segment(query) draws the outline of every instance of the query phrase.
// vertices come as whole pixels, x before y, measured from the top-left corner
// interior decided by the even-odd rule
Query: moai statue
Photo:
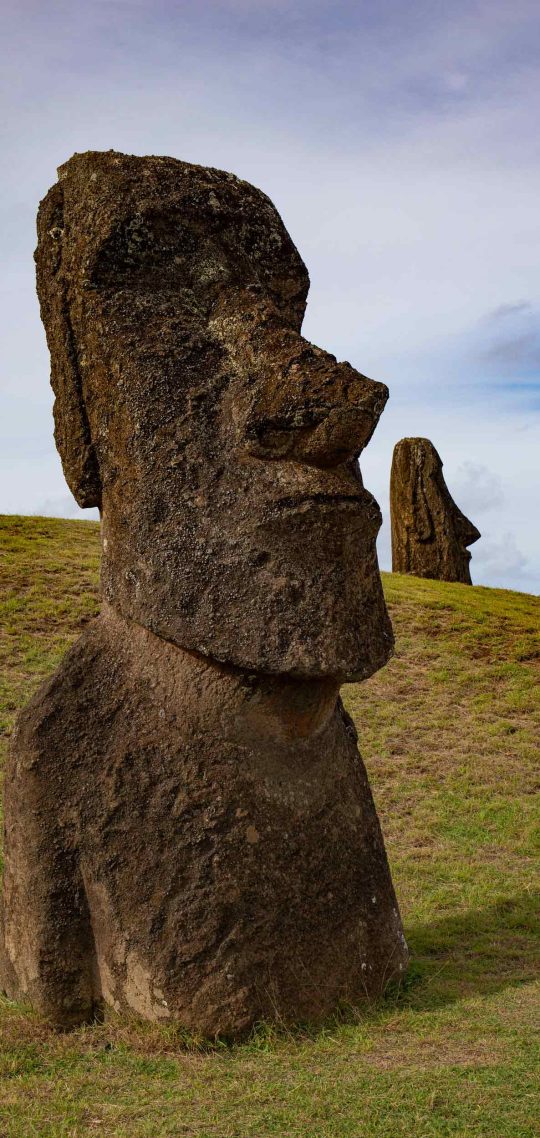
[[[442,473],[442,460],[430,440],[423,438],[403,438],[394,448],[391,472],[390,497],[393,571],[434,579],[471,584],[470,567],[471,555],[467,548],[481,537],[480,532],[458,508],[450,495]]]
[[[90,1020],[104,1004],[151,1020],[176,1021],[197,1032],[240,1036],[259,1020],[318,1020],[344,1002],[379,993],[406,967],[407,953],[382,837],[353,725],[338,697],[342,682],[367,678],[388,660],[393,646],[374,547],[381,511],[362,483],[356,459],[370,438],[387,398],[387,390],[303,339],[300,332],[309,284],[307,272],[273,205],[263,193],[230,174],[160,157],[135,157],[109,152],[74,155],[39,208],[37,260],[38,292],[51,355],[57,444],[68,483],[81,506],[100,506],[103,609],[19,717],[6,776],[3,986],[11,997],[28,999],[61,1026]]]

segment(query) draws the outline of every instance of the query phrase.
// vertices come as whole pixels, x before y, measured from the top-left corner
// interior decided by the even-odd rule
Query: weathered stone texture
[[[378,992],[405,967],[407,955],[380,830],[352,725],[338,700],[341,681],[368,677],[388,659],[393,643],[374,550],[380,509],[362,484],[356,458],[375,428],[388,391],[303,339],[300,330],[308,288],[308,274],[274,207],[262,193],[229,174],[164,158],[135,158],[110,152],[75,155],[39,208],[37,263],[39,297],[51,353],[57,441],[69,485],[80,504],[101,506],[103,610],[19,718],[6,777],[4,984],[11,995],[25,995],[61,1025],[87,1020],[102,1003],[152,1019],[173,1018],[198,1031],[239,1035],[260,1018],[320,1018],[342,1001]]]
[[[102,590],[120,612],[173,642],[240,666],[279,673],[365,677],[387,660],[392,639],[376,565],[374,538],[380,524],[379,508],[361,484],[353,459],[372,434],[388,391],[303,339],[299,333],[308,289],[308,274],[274,207],[262,193],[233,176],[163,158],[136,159],[111,153],[78,155],[60,169],[60,179],[40,205],[36,278],[51,353],[57,441],[68,483],[81,505],[101,505],[103,516]]]
[[[469,563],[472,556],[467,548],[481,536],[478,530],[457,507],[448,490],[442,472],[442,461],[431,441],[423,438],[405,438],[395,445],[391,472],[390,499],[392,544],[392,567],[394,572],[411,574],[429,578],[471,584]]]
[[[13,745],[23,771],[7,785],[6,929],[8,946],[24,992],[61,1024],[89,1018],[101,1002],[152,1019],[174,1019],[199,1032],[239,1034],[260,1018],[318,1018],[341,1001],[379,992],[404,962],[402,935],[379,827],[353,726],[343,710],[333,682],[250,677],[189,654],[105,608],[24,713]]]

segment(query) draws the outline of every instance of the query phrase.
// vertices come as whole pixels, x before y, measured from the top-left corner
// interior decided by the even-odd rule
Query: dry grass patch
[[[272,1138],[539,1138],[540,1018],[539,729],[540,601],[524,594],[432,582],[386,574],[383,579],[397,637],[396,658],[366,684],[348,686],[343,696],[357,724],[379,811],[414,961],[404,985],[376,1004],[349,1011],[317,1031],[280,1032],[262,1025],[243,1046],[210,1048],[180,1031],[113,1017],[105,1023],[60,1036],[30,1011],[4,1001],[0,1008],[0,1138],[80,1138],[93,1133],[112,1138]],[[50,672],[97,607],[98,527],[92,523],[5,517],[0,522],[2,557],[1,635],[3,742],[9,737],[15,713],[41,679]]]

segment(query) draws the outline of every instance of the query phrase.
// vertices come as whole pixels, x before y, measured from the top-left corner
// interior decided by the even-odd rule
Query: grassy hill
[[[242,1047],[209,1049],[171,1029],[115,1019],[68,1035],[56,1035],[33,1013],[0,999],[0,1136],[8,1138],[75,1138],[93,1134],[126,1138],[270,1138],[442,1138],[458,1136],[525,1138],[540,1135],[540,927],[539,600],[521,593],[432,582],[388,574],[382,576],[397,638],[396,657],[369,682],[344,689],[345,700],[356,721],[384,832],[413,960],[404,988],[317,1033],[260,1030]],[[92,523],[5,517],[0,522],[2,557],[2,718],[7,737],[16,712],[42,677],[48,674],[97,607],[98,527]]]

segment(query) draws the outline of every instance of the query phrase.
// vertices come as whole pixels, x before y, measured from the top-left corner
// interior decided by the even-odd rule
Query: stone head
[[[452,498],[444,479],[441,458],[430,440],[425,438],[404,438],[395,445],[391,476],[391,499],[393,566],[395,571],[403,571],[438,579],[471,583],[469,564],[471,555],[467,547],[480,538],[480,532],[461,511]]]
[[[105,597],[125,616],[173,643],[248,670],[304,676],[365,677],[382,665],[391,653],[392,637],[382,595],[375,548],[381,513],[372,496],[363,488],[357,458],[372,434],[387,397],[387,390],[305,340],[300,333],[309,284],[307,271],[275,208],[263,193],[232,175],[167,158],[128,156],[112,152],[77,154],[59,169],[59,179],[42,202],[38,216],[37,279],[41,309],[51,355],[56,440],[68,483],[80,506],[99,506],[102,519],[102,586]]]

